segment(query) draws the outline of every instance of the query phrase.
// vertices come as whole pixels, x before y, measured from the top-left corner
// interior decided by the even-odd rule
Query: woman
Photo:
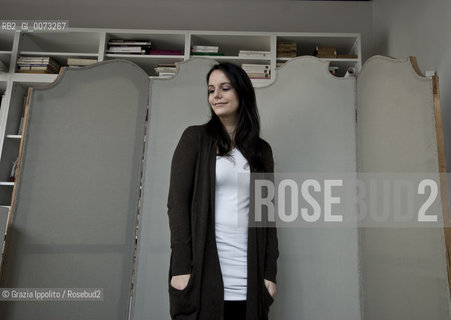
[[[172,250],[170,263],[169,278],[170,312],[172,319],[208,320],[225,319],[262,320],[268,318],[269,309],[276,291],[276,280],[278,248],[275,226],[255,228],[248,227],[248,216],[252,214],[250,195],[253,190],[251,172],[273,172],[273,156],[269,144],[259,137],[260,127],[254,89],[246,73],[238,66],[228,63],[214,65],[207,75],[208,99],[211,109],[211,120],[204,125],[187,127],[177,146],[172,160],[168,208]]]

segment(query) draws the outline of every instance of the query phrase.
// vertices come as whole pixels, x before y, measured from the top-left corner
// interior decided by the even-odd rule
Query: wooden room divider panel
[[[441,134],[441,123],[437,133],[434,111],[434,79],[419,75],[417,66],[408,59],[393,59],[376,55],[367,61],[357,79],[357,161],[359,174],[382,174],[394,176],[401,174],[411,177],[425,173],[439,183],[439,149],[444,147],[441,141],[437,142],[437,134]],[[428,210],[438,216],[438,223],[431,227],[420,221],[410,223],[408,227],[361,227],[360,247],[362,266],[362,275],[364,319],[448,319],[449,307],[449,293],[442,211],[449,222],[450,216],[445,191],[443,201],[438,200]],[[396,212],[404,216],[408,215],[407,208],[403,205],[402,212]],[[366,226],[370,226],[371,217],[361,222]],[[383,202],[379,194],[378,203]],[[436,121],[441,122],[438,116]]]
[[[10,301],[1,303],[1,319],[122,319],[127,319],[129,311],[134,243],[142,167],[146,114],[148,102],[149,78],[143,70],[129,61],[110,61],[79,69],[65,69],[49,88],[32,88],[29,94],[25,133],[22,143],[19,175],[14,194],[1,287],[50,288],[104,288],[103,301],[82,301],[30,302]]]

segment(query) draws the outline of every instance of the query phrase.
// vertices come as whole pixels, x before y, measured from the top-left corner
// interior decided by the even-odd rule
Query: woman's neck
[[[236,126],[236,121],[232,121],[224,119],[221,119],[221,121],[224,126],[226,131],[229,135],[233,143],[234,137]]]

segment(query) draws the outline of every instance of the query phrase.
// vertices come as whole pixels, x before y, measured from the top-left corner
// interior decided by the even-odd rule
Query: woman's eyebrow
[[[222,85],[226,84],[231,85],[231,82],[223,82],[219,84]],[[213,84],[209,84],[208,87],[214,87],[214,85]]]

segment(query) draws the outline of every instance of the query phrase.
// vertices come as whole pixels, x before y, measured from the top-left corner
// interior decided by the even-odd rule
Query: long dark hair
[[[220,70],[226,75],[237,94],[239,99],[238,119],[235,131],[233,144],[237,147],[249,163],[251,170],[256,171],[264,171],[267,167],[267,162],[262,155],[266,146],[260,138],[260,120],[256,100],[255,92],[252,83],[247,74],[241,67],[231,63],[224,62],[214,65],[207,74],[207,85],[211,74],[214,70]],[[229,154],[232,148],[232,141],[224,126],[210,106],[211,117],[207,124],[207,131],[217,143],[218,151],[218,155],[224,156]]]

